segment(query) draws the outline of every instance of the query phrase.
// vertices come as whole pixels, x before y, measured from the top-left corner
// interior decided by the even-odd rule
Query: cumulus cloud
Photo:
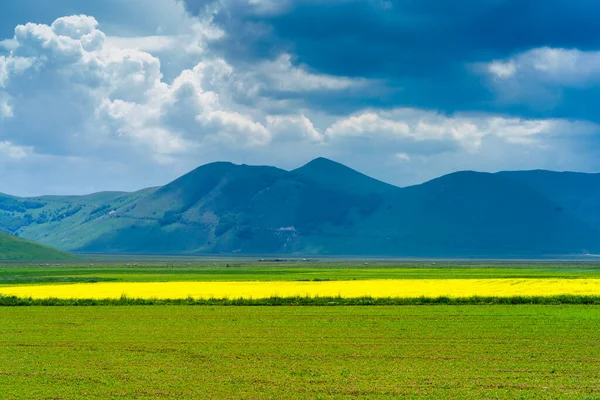
[[[302,141],[304,140],[315,143],[322,143],[324,139],[323,135],[316,129],[310,119],[303,115],[282,115],[280,116],[267,116],[267,126],[272,133],[277,139],[287,141]]]
[[[553,84],[568,87],[582,88],[598,84],[600,80],[600,52],[594,51],[582,51],[575,49],[568,49],[544,47],[530,50],[519,54],[507,60],[494,61],[486,65],[488,72],[495,78],[499,80],[522,79],[526,78],[549,84]]]
[[[365,84],[365,80],[361,79],[353,79],[341,76],[334,76],[309,72],[305,67],[292,65],[292,58],[290,54],[283,54],[275,60],[261,63],[256,70],[245,74],[244,80],[260,82],[266,85],[268,90],[284,92],[303,92],[325,90],[343,90],[351,87]]]
[[[162,22],[140,29],[115,28],[115,22],[84,15],[66,16],[48,25],[31,23],[17,26],[13,39],[1,42],[4,49],[0,56],[0,172],[19,164],[23,179],[35,179],[35,164],[60,174],[75,166],[102,175],[101,183],[119,182],[117,187],[105,186],[96,189],[127,189],[128,175],[144,186],[163,183],[205,162],[221,160],[277,165],[291,169],[316,156],[330,157],[386,180],[399,184],[462,167],[484,169],[525,160],[549,166],[567,160],[582,160],[594,150],[572,146],[574,142],[585,143],[589,134],[600,130],[593,124],[557,118],[514,117],[507,114],[454,112],[444,113],[421,108],[365,106],[371,89],[380,80],[321,71],[295,54],[295,47],[275,48],[276,53],[266,53],[259,59],[232,59],[218,46],[243,40],[219,25],[223,4],[237,4],[258,19],[280,16],[293,9],[292,2],[256,1],[252,2],[220,1],[205,8],[203,13],[193,17],[182,11],[182,3],[169,0],[154,3],[155,11],[143,11]],[[596,85],[595,54],[548,48],[476,65],[497,90],[513,90],[533,77],[540,91],[557,87],[581,88]],[[317,106],[317,100],[353,103],[353,112]],[[111,165],[111,172],[101,172],[98,165]],[[446,171],[430,166],[438,160]],[[156,171],[153,183],[145,171]],[[170,18],[155,10],[176,13]],[[74,188],[82,184],[83,178],[70,184]],[[70,185],[66,177],[59,188]],[[141,0],[132,0],[132,4],[143,5]],[[401,175],[396,166],[406,167]]]
[[[31,67],[33,63],[30,59],[24,57],[14,56],[10,57],[0,56],[0,88],[5,87],[8,80],[11,76],[19,75]]]
[[[232,104],[221,101],[221,94],[206,87],[218,87],[218,82],[222,81],[232,73],[231,68],[221,60],[210,60],[199,64],[191,70],[183,71],[179,77],[174,81],[166,95],[161,108],[162,121],[165,125],[191,139],[199,142],[206,140],[212,143],[219,141],[233,145],[245,146],[264,145],[270,141],[270,134],[263,125],[255,121],[249,116],[235,110]]]
[[[534,145],[541,143],[542,139],[555,135],[593,132],[597,127],[592,124],[561,120],[525,119],[484,114],[480,115],[464,115],[460,114],[449,116],[430,111],[414,109],[396,109],[388,111],[367,111],[339,120],[326,129],[325,134],[328,143],[349,146],[356,151],[369,149],[380,152],[430,154],[451,151],[455,151],[460,148],[471,153],[480,151],[485,140],[493,137],[504,142]]]
[[[600,51],[583,51],[576,49],[542,47],[531,49],[508,58],[475,65],[476,71],[488,78],[488,84],[504,103],[525,103],[534,108],[553,108],[559,105],[563,99],[565,90],[584,91],[596,87],[600,82]]]
[[[164,51],[173,49],[174,47],[178,47],[178,36],[158,35],[151,35],[153,36],[129,37],[110,36],[106,38],[107,43],[115,47],[122,48],[128,48],[151,53]]]
[[[360,90],[373,82],[358,78],[352,78],[315,73],[311,71],[306,67],[294,65],[291,54],[284,53],[275,59],[252,64],[240,64],[233,66],[221,58],[215,59],[206,59],[197,67],[203,69],[204,81],[204,86],[220,93],[221,97],[226,98],[233,102],[247,105],[253,108],[278,109],[285,114],[292,107],[304,107],[306,96],[337,93],[341,96],[351,91]]]
[[[149,54],[135,50],[118,48],[105,44],[105,34],[98,29],[98,22],[92,17],[81,15],[59,18],[51,26],[31,23],[16,26],[14,39],[17,44],[3,63],[5,67],[3,83],[5,93],[11,105],[11,118],[7,120],[6,131],[11,140],[38,148],[42,153],[70,153],[74,151],[82,151],[107,140],[100,135],[108,130],[105,121],[94,117],[104,115],[96,111],[108,101],[116,101],[143,103],[165,88],[160,70],[160,61]]]
[[[141,48],[159,46],[164,39],[107,39],[95,18],[83,15],[61,17],[49,25],[30,23],[16,26],[14,40],[16,44],[8,56],[1,59],[0,82],[5,88],[3,116],[12,116],[9,128],[11,139],[28,146],[35,146],[38,152],[51,154],[94,153],[104,150],[117,157],[130,151],[149,152],[161,161],[168,161],[171,155],[191,152],[201,146],[215,146],[241,148],[268,145],[275,137],[282,139],[321,141],[322,137],[305,115],[271,116],[258,108],[238,103],[240,95],[257,102],[269,102],[268,93],[281,92],[336,91],[362,84],[361,80],[310,73],[306,68],[292,65],[290,54],[284,54],[275,60],[262,63],[253,68],[235,68],[221,58],[205,53],[193,68],[182,70],[170,84],[163,79],[160,59]],[[202,35],[217,38],[219,34],[206,29]],[[17,100],[16,94],[26,92],[28,97]]]
[[[0,82],[6,89],[2,104],[2,116],[13,116],[9,130],[14,139],[35,147],[43,153],[64,153],[97,151],[104,146],[114,152],[118,147],[149,150],[163,161],[167,155],[189,151],[198,145],[219,143],[234,146],[264,145],[270,141],[270,134],[263,125],[221,100],[221,96],[217,91],[220,85],[233,71],[223,60],[209,59],[198,63],[193,69],[183,70],[170,86],[162,80],[160,60],[149,53],[129,47],[121,47],[106,42],[104,33],[98,29],[98,22],[92,17],[80,15],[57,19],[51,26],[31,23],[16,27],[14,40],[17,44],[8,57],[3,57],[0,66]],[[27,99],[17,101],[14,95],[26,91]],[[42,136],[51,137],[45,145]],[[15,105],[9,108],[10,95]],[[26,74],[22,73],[28,68],[32,70]]]

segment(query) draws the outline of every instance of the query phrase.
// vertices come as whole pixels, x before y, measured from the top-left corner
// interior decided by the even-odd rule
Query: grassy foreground
[[[600,347],[597,340],[600,327],[600,307],[588,306],[501,305],[497,306],[375,307],[190,307],[177,306],[129,307],[0,307],[0,391],[3,399],[142,398],[217,398],[221,399],[290,398],[447,398],[451,399],[510,398],[576,398],[587,399],[600,398]]]

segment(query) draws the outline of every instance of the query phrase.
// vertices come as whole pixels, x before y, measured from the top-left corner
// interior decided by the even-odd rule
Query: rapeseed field
[[[298,296],[315,297],[341,297],[346,298],[369,297],[377,298],[398,297],[437,297],[441,296],[454,297],[489,296],[500,297],[523,296],[591,295],[600,295],[600,279],[508,279],[401,279],[306,282],[282,281],[260,282],[189,282],[109,282],[62,284],[16,285],[0,286],[0,294],[6,296],[29,297],[36,299],[48,298],[69,299],[107,299],[124,297],[146,299],[150,298],[163,299],[191,298],[198,299],[223,298],[228,299],[237,298],[256,299],[274,297],[294,297]]]

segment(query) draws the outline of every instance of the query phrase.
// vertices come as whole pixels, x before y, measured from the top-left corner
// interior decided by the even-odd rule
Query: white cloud
[[[515,62],[511,60],[506,62],[500,61],[494,61],[488,64],[487,65],[487,71],[496,78],[501,79],[507,79],[513,77],[517,71],[517,67]]]
[[[200,146],[218,146],[226,148],[243,148],[268,145],[275,137],[279,140],[306,140],[321,143],[323,137],[308,118],[300,113],[271,116],[259,108],[237,102],[240,93],[260,104],[270,103],[266,92],[338,91],[364,84],[362,80],[311,73],[304,68],[293,65],[289,54],[256,66],[235,68],[222,59],[197,51],[202,45],[191,45],[181,36],[156,36],[141,38],[106,38],[95,18],[83,15],[61,17],[50,25],[28,23],[15,28],[15,46],[8,57],[0,59],[0,82],[6,87],[7,99],[4,103],[3,116],[12,116],[9,139],[27,146],[33,146],[43,154],[86,154],[104,151],[115,157],[125,157],[130,149],[135,152],[148,152],[160,162],[171,160],[171,155],[193,152]],[[175,42],[192,54],[202,54],[194,67],[180,71],[171,83],[164,82],[159,58],[142,49],[161,49]],[[196,38],[215,40],[225,34],[210,26],[210,16],[192,26]]]
[[[31,67],[33,63],[30,59],[27,58],[14,56],[10,57],[0,56],[0,88],[4,87],[6,83],[10,77],[16,75],[21,74]]]
[[[155,52],[159,52],[172,49],[178,45],[178,36],[156,35],[151,36],[133,37],[126,37],[108,36],[106,40],[108,44],[118,48],[131,49],[152,53]]]
[[[458,114],[449,116],[419,109],[396,109],[389,111],[367,111],[339,120],[326,129],[325,134],[328,144],[349,146],[357,151],[373,150],[392,153],[427,153],[431,154],[449,151],[457,151],[457,146],[471,153],[480,152],[484,140],[493,137],[506,142],[532,145],[539,144],[544,138],[564,133],[573,134],[590,132],[597,128],[594,124],[552,119],[524,119],[483,114],[467,115]]]
[[[75,39],[80,39],[93,33],[96,34],[98,23],[95,18],[84,15],[73,15],[71,16],[62,17],[57,19],[52,23],[51,28],[54,33],[59,36],[66,36]]]
[[[0,121],[2,121],[2,119],[12,117],[13,115],[12,107],[10,106],[8,96],[2,92],[0,90]]]
[[[160,60],[148,53],[137,49],[117,47],[119,41],[106,42],[104,34],[97,29],[98,23],[93,17],[75,16],[57,19],[52,25],[25,24],[17,27],[14,34],[17,45],[8,58],[1,58],[0,77],[9,95],[31,90],[24,101],[15,101],[15,107],[10,108],[7,100],[1,103],[4,117],[14,115],[14,134],[25,124],[26,132],[13,138],[38,147],[42,147],[38,138],[42,135],[52,135],[51,148],[39,148],[43,152],[71,152],[87,148],[97,151],[98,146],[113,150],[123,146],[149,150],[163,162],[168,155],[192,150],[196,145],[218,143],[230,146],[247,146],[264,145],[270,141],[270,134],[264,126],[239,110],[232,104],[222,102],[220,94],[214,91],[232,72],[231,67],[221,59],[210,59],[200,62],[192,70],[183,70],[171,85],[162,81]],[[39,125],[27,123],[34,112]],[[53,104],[43,105],[49,97],[53,97]],[[26,68],[34,69],[27,74],[22,73]],[[56,129],[48,130],[48,124]]]
[[[209,60],[199,64],[191,70],[183,71],[168,90],[161,105],[161,120],[166,126],[188,138],[201,142],[207,139],[211,142],[222,142],[234,146],[251,146],[267,144],[270,140],[270,134],[263,125],[255,121],[249,116],[235,110],[233,104],[222,103],[220,94],[205,87],[215,87],[231,73],[231,67],[221,60]]]
[[[245,100],[251,103],[256,102],[258,98],[263,100],[274,94],[284,97],[313,92],[341,92],[346,90],[359,89],[366,86],[369,81],[365,79],[336,76],[311,72],[305,66],[297,66],[292,63],[292,55],[285,53],[273,60],[264,61],[257,64],[245,65],[237,65],[234,73],[230,74],[227,81],[219,81],[221,90],[227,90],[231,97]]]
[[[582,88],[600,83],[600,52],[594,51],[582,51],[575,49],[568,49],[543,47],[530,50],[519,54],[507,60],[493,61],[487,65],[488,72],[494,77],[500,80],[516,79],[523,78],[532,79],[549,84],[554,84],[566,87]]]
[[[285,141],[300,141],[305,140],[310,142],[319,143],[323,142],[324,138],[322,134],[316,129],[311,121],[303,114],[300,115],[267,116],[267,126],[272,133],[277,139]]]
[[[410,127],[402,120],[395,120],[383,118],[378,114],[374,112],[366,112],[338,121],[326,130],[325,134],[330,138],[343,137],[358,137],[374,135],[380,135],[392,139],[395,137],[407,137],[411,136]]]
[[[187,32],[174,35],[125,36],[109,36],[106,38],[107,42],[115,47],[133,49],[152,53],[159,52],[167,52],[174,53],[181,52],[194,55],[199,55],[204,54],[208,49],[206,44],[221,39],[226,35],[224,31],[213,23],[212,15],[210,15],[189,24]]]
[[[304,92],[324,90],[343,90],[363,85],[367,82],[363,79],[359,79],[327,75],[325,74],[312,73],[302,66],[294,66],[292,63],[292,58],[290,54],[283,54],[275,60],[261,63],[255,70],[244,74],[243,80],[257,82],[265,85],[264,89],[269,90],[283,92]]]
[[[15,28],[16,47],[3,63],[8,66],[3,83],[11,102],[12,117],[8,122],[8,133],[12,138],[29,146],[34,146],[42,152],[57,153],[87,152],[98,150],[95,146],[109,142],[111,138],[107,121],[95,118],[104,114],[96,111],[111,101],[131,102],[142,104],[165,89],[165,84],[161,81],[160,60],[147,53],[135,50],[118,48],[104,43],[105,34],[97,29],[98,22],[93,18],[84,16],[58,18],[51,26],[28,23]],[[157,147],[151,142],[139,142],[141,146]],[[108,146],[114,149],[116,142]]]
[[[164,165],[153,184],[159,184],[205,162],[221,160],[292,167],[317,156],[329,156],[385,179],[385,174],[374,166],[388,167],[388,180],[402,184],[393,169],[402,164],[414,179],[414,166],[422,166],[433,160],[455,160],[459,166],[465,160],[477,160],[482,167],[488,158],[500,165],[502,160],[556,160],[560,148],[553,139],[599,130],[596,126],[579,122],[551,119],[525,119],[485,114],[461,114],[447,115],[420,109],[401,108],[389,110],[366,109],[351,115],[329,115],[302,104],[303,96],[366,89],[371,81],[323,74],[293,62],[293,55],[285,53],[271,60],[253,64],[230,64],[211,48],[211,44],[228,34],[213,25],[211,10],[204,17],[196,18],[175,13],[180,25],[168,23],[148,32],[121,32],[111,26],[112,36],[104,33],[104,21],[83,15],[60,18],[50,25],[28,23],[18,27],[5,55],[0,57],[0,171],[8,169],[1,161],[17,161],[29,169],[20,170],[22,179],[35,179],[35,162],[50,171],[64,173],[66,164],[98,173],[99,165],[114,164],[114,171],[104,173],[103,183],[118,182],[118,187],[110,186],[98,189],[127,188],[125,175],[131,174],[146,185],[151,181],[144,172],[157,165]],[[582,61],[570,62],[547,54],[528,64],[519,57],[484,65],[486,75],[508,88],[519,82],[526,67],[553,82],[576,82],[565,77],[582,69],[588,71],[573,85],[593,82],[594,67],[582,68]],[[257,13],[279,12],[274,1],[251,5]],[[78,171],[81,179],[72,183],[65,177],[60,187],[83,185],[85,173]],[[178,6],[171,4],[169,10],[178,12]],[[501,156],[498,149],[506,150]]]
[[[13,145],[10,141],[0,141],[0,159],[21,159],[26,157],[32,153],[32,149],[28,147],[18,146]]]
[[[488,84],[502,102],[525,104],[537,109],[550,109],[561,103],[564,89],[572,89],[581,90],[596,87],[600,82],[600,51],[584,51],[573,49],[542,47],[529,50],[506,59],[477,64],[474,67],[476,72],[488,78]]]
[[[408,154],[401,152],[397,153],[394,156],[396,159],[402,161],[407,162],[411,160],[410,156]]]

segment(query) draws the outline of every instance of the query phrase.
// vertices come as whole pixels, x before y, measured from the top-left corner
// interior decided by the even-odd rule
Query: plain
[[[37,398],[42,399],[93,398],[137,399],[158,398],[194,399],[317,398],[525,398],[600,398],[600,385],[598,333],[600,329],[600,308],[593,306],[542,306],[538,305],[484,306],[437,306],[367,307],[206,307],[172,306],[26,307],[0,308],[0,391],[4,399]]]

